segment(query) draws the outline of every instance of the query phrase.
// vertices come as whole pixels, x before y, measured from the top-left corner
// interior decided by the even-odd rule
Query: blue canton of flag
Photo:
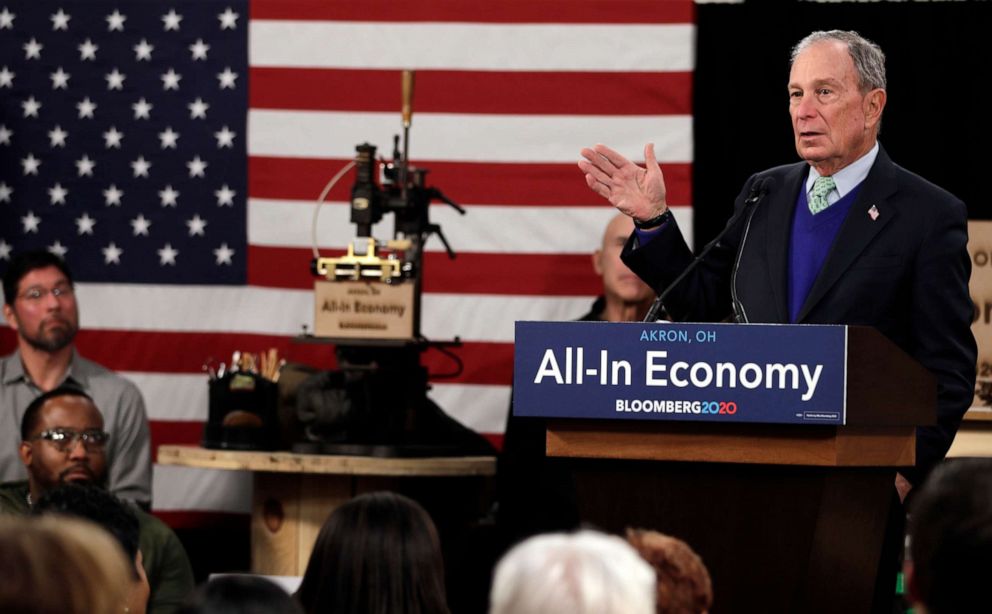
[[[247,2],[227,1],[132,2],[80,1],[51,2],[0,0],[0,268],[18,250],[44,248],[64,256],[80,281],[197,284],[244,284],[246,279],[246,232]]]

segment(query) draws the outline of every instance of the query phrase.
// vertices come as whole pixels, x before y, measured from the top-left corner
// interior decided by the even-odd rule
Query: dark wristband
[[[666,208],[665,212],[657,216],[644,221],[640,221],[632,217],[634,225],[637,229],[643,230],[652,229],[665,223],[671,218],[671,210]]]

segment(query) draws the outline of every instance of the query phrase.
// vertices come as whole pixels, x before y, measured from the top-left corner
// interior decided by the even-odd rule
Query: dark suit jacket
[[[865,325],[878,329],[935,375],[938,385],[938,425],[919,429],[917,439],[917,469],[925,472],[944,457],[963,415],[973,400],[977,348],[970,327],[973,309],[969,294],[970,259],[967,250],[967,213],[965,204],[951,194],[893,163],[882,147],[841,228],[799,314],[797,323]],[[802,162],[766,170],[749,178],[735,204],[738,212],[757,178],[772,177],[774,184],[754,210],[749,225],[744,217],[710,253],[700,267],[673,290],[665,304],[677,321],[720,321],[732,314],[733,287],[746,322],[788,323],[789,247],[793,215],[798,196],[808,174],[808,163]],[[625,263],[655,289],[665,288],[693,258],[673,218],[657,237],[643,246],[636,245],[636,235],[630,238],[621,256]],[[922,473],[907,471],[907,478],[917,484]],[[874,205],[878,213],[876,220],[868,212]]]

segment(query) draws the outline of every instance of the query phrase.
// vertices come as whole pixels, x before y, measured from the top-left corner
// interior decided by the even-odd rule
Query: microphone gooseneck
[[[664,301],[673,289],[691,272],[696,268],[699,264],[730,230],[735,227],[741,218],[746,214],[749,222],[756,206],[768,192],[773,189],[775,182],[774,178],[768,177],[760,177],[754,181],[748,196],[744,201],[743,205],[728,222],[724,228],[682,272],[679,276],[666,287],[657,297],[644,318],[644,322],[657,322],[660,314],[665,310]],[[737,314],[738,302],[732,285],[733,305],[736,316]],[[737,267],[735,263],[734,272],[735,276]],[[739,248],[738,253],[738,261],[740,252]]]

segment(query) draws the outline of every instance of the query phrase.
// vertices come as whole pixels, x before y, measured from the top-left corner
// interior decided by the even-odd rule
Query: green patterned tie
[[[829,204],[827,198],[827,194],[835,188],[835,182],[833,178],[829,176],[822,176],[815,179],[808,204],[810,211],[814,215],[828,208]]]

